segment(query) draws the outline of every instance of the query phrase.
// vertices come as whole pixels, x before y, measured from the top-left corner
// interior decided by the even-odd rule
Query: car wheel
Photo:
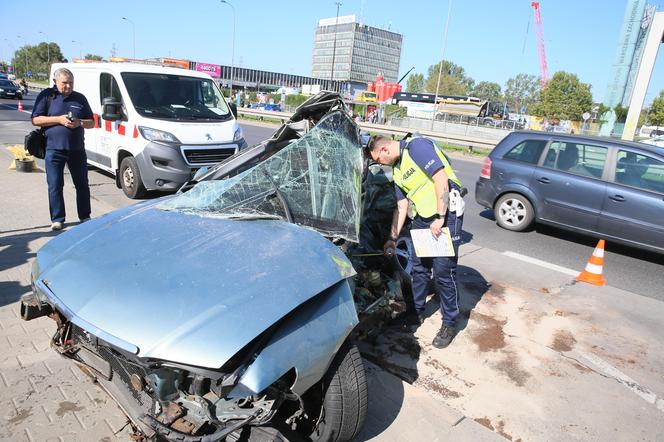
[[[399,265],[400,269],[408,275],[412,274],[411,273],[412,267],[412,263],[411,258],[414,252],[413,248],[412,241],[409,237],[402,237],[397,238],[396,245],[395,254],[397,262]]]
[[[508,230],[515,231],[522,231],[528,228],[532,223],[534,219],[534,211],[532,205],[527,198],[519,194],[513,193],[508,193],[499,198],[494,207],[495,217],[499,226]]]
[[[121,187],[126,196],[132,199],[140,198],[144,196],[146,192],[146,189],[143,183],[138,166],[134,157],[128,156],[122,160],[119,171]]]
[[[311,417],[319,416],[309,436],[312,441],[323,442],[349,441],[355,438],[363,426],[367,411],[368,401],[367,381],[363,364],[359,351],[355,345],[346,341],[336,355],[322,380],[308,391],[303,398],[308,409],[307,414]]]

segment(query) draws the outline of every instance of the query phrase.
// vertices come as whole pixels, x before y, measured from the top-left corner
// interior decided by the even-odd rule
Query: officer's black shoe
[[[432,344],[435,347],[440,349],[445,348],[450,345],[455,336],[456,332],[454,327],[443,325],[438,332],[434,338]]]

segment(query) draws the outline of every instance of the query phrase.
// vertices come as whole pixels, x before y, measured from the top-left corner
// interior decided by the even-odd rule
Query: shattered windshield
[[[296,224],[311,227],[326,236],[343,238],[356,242],[358,236],[360,212],[360,194],[362,159],[356,127],[344,111],[334,111],[322,118],[316,126],[304,135],[256,166],[228,179],[220,180],[202,181],[187,192],[160,203],[159,208],[216,217],[243,219],[272,218],[287,219],[289,211]]]
[[[204,120],[226,120],[230,118],[230,112],[223,96],[212,80],[203,78],[184,75],[163,74],[132,72],[123,72],[122,75],[132,102],[137,112],[144,117],[169,120],[193,121]]]

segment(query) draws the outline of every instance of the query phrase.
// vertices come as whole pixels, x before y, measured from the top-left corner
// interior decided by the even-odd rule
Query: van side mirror
[[[107,97],[102,99],[102,119],[109,121],[116,121],[122,119],[121,102],[116,99],[112,97]]]
[[[238,114],[237,107],[236,103],[232,102],[230,102],[229,105],[231,112],[236,119]]]

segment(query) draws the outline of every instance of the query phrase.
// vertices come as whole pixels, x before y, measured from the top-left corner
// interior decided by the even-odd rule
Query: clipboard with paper
[[[455,256],[454,249],[449,229],[450,228],[444,227],[441,232],[438,238],[434,237],[430,229],[412,229],[410,231],[415,253],[419,257],[451,257]]]

